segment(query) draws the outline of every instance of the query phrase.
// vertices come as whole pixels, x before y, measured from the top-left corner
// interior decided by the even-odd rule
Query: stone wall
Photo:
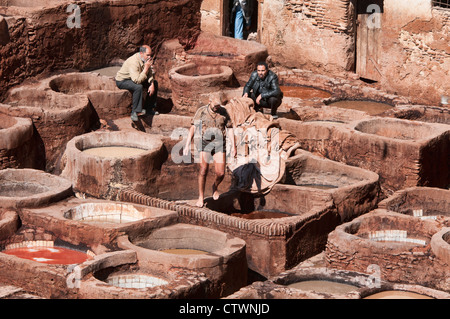
[[[386,0],[384,6],[382,54],[380,63],[382,67],[383,76],[380,83],[385,87],[400,94],[413,97],[416,103],[433,104],[439,104],[442,95],[450,95],[450,11],[431,7],[431,1],[405,1]]]
[[[333,72],[352,69],[354,64],[354,6],[351,0],[308,0],[289,0],[285,1],[279,0],[267,0],[261,3],[261,42],[267,46],[274,62],[278,62],[286,66]]]
[[[187,46],[194,41],[200,29],[200,0],[150,1],[139,0],[135,1],[120,0],[118,1],[99,1],[77,2],[79,9],[79,27],[76,26],[77,21],[74,15],[76,11],[68,11],[70,2],[58,2],[55,6],[37,7],[24,7],[8,6],[0,7],[1,20],[0,25],[0,53],[1,57],[0,72],[0,97],[2,97],[8,88],[21,83],[26,79],[46,72],[69,69],[88,70],[104,67],[116,60],[124,59],[135,52],[139,45],[148,44],[157,50],[163,41],[173,38],[178,38],[182,44]]]

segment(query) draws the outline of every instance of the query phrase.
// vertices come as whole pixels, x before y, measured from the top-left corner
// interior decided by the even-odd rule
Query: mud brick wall
[[[361,272],[367,272],[369,266],[374,265],[379,267],[381,280],[410,284],[419,283],[424,286],[442,290],[449,291],[449,284],[447,280],[448,265],[433,252],[430,243],[431,237],[441,229],[442,225],[436,221],[423,220],[413,217],[391,213],[379,209],[373,211],[346,224],[339,226],[329,235],[325,251],[325,260],[328,267],[337,269]],[[413,240],[422,240],[426,243],[417,245],[409,243],[397,242],[369,240],[370,232],[384,230],[392,232],[396,229],[401,229],[407,233],[407,238]]]
[[[382,53],[379,57],[382,75],[381,84],[392,92],[413,97],[413,103],[439,104],[441,95],[450,95],[450,44],[450,11],[430,6],[431,1],[407,1],[385,0],[384,5],[384,10],[382,22]]]
[[[136,1],[122,0],[118,1],[103,1],[79,2],[81,27],[69,27],[67,22],[71,13],[66,12],[69,2],[57,4],[53,7],[0,7],[2,18],[0,22],[0,54],[1,58],[0,71],[0,99],[4,95],[7,89],[41,73],[67,69],[90,70],[105,66],[116,60],[125,59],[137,50],[141,44],[150,44],[156,51],[164,40],[178,38],[183,45],[189,46],[195,39],[200,29],[200,15],[199,11],[201,0],[149,1],[140,0]]]
[[[352,69],[354,62],[354,40],[353,33],[354,7],[352,1],[348,0],[333,1],[329,0],[314,0],[310,1],[296,0],[283,1],[279,0],[261,1],[262,27],[261,42],[267,46],[274,61],[289,66],[314,70],[340,71]]]

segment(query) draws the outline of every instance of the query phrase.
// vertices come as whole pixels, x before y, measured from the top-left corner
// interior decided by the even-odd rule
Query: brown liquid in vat
[[[342,100],[344,101],[339,101],[329,104],[331,106],[337,107],[345,109],[351,109],[365,112],[371,115],[375,115],[380,114],[388,110],[393,108],[393,106],[389,105],[390,104],[368,101],[362,101]]]

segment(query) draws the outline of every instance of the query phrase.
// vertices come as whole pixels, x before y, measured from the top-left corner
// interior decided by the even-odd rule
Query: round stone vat
[[[84,95],[88,97],[99,118],[103,119],[112,120],[130,115],[132,96],[128,90],[122,90],[117,87],[114,79],[110,77],[101,75],[97,73],[85,72],[76,72],[53,76],[45,81],[53,91],[74,96]]]
[[[409,285],[390,283],[384,283],[377,287],[363,289],[359,292],[361,299],[450,299],[450,294],[446,292],[418,285]]]
[[[151,208],[127,203],[113,202],[93,202],[81,204],[64,212],[64,217],[68,219],[85,222],[100,223],[107,223],[120,224],[136,222],[148,218],[154,218],[165,215],[161,210]]]
[[[398,191],[393,194],[379,203],[377,207],[422,219],[445,219],[445,224],[450,225],[450,190],[430,187],[413,187]]]
[[[355,127],[355,130],[365,133],[394,139],[407,140],[421,140],[429,138],[435,134],[435,129],[427,123],[414,122],[412,121],[383,118],[378,118],[359,122]]]
[[[299,266],[276,275],[263,282],[256,282],[241,289],[232,295],[227,297],[229,299],[358,299],[361,289],[367,289],[375,284],[370,274],[320,267],[311,267],[303,268]]]
[[[387,281],[401,283],[414,284],[419,282],[425,286],[446,291],[448,283],[443,280],[446,276],[446,267],[439,263],[435,262],[436,258],[431,250],[430,243],[432,236],[440,230],[440,224],[433,220],[421,220],[410,216],[378,209],[357,218],[352,221],[339,226],[329,234],[325,252],[327,265],[333,268],[352,270],[362,272],[366,271],[370,265],[375,264],[379,267],[381,276]],[[422,269],[427,269],[426,273]]]
[[[40,170],[30,169],[5,169],[0,171],[0,207],[7,208],[37,207],[47,205],[65,198],[73,194],[72,189],[72,184],[64,178],[47,173]]]
[[[1,211],[0,212],[0,240],[4,240],[8,238],[12,235],[19,229],[20,225],[20,221],[17,212],[8,210],[3,210]]]
[[[204,227],[186,224],[176,224],[155,230],[146,236],[141,235],[137,237],[122,236],[118,240],[119,248],[136,250],[141,268],[158,269],[163,272],[173,267],[191,270],[197,272],[205,273],[210,281],[210,296],[214,298],[230,294],[245,285],[247,281],[247,264],[245,252],[245,242],[238,238],[232,237],[225,233]]]
[[[78,270],[79,281],[78,282],[79,294],[81,298],[86,299],[163,299],[194,298],[205,298],[204,290],[207,280],[204,276],[196,273],[185,270],[170,270],[163,272],[159,272],[152,269],[148,269],[144,270],[139,267],[136,253],[133,249],[102,254],[94,260],[83,263]]]
[[[232,70],[241,85],[245,84],[248,79],[250,73],[255,70],[258,62],[265,61],[268,56],[268,51],[266,46],[256,41],[242,41],[232,37],[215,35],[209,32],[201,32],[197,38],[193,47],[186,51],[186,59],[197,64],[212,64],[229,66]]]
[[[11,168],[24,168],[45,169],[45,158],[43,150],[43,144],[39,143],[39,139],[36,135],[33,126],[32,120],[28,118],[12,117],[4,114],[0,114],[0,169]]]
[[[163,144],[159,137],[141,132],[127,131],[110,132],[106,131],[98,131],[74,137],[67,145],[65,155],[66,163],[61,175],[71,180],[75,191],[88,194],[97,198],[108,199],[114,198],[119,189],[132,188],[144,194],[151,194],[158,191],[153,186],[163,161],[164,161]]]
[[[397,106],[391,110],[383,114],[383,116],[410,120],[426,122],[433,123],[450,124],[450,109],[447,107],[442,106],[442,107],[437,106],[419,105],[403,104]]]
[[[329,106],[346,109],[361,111],[366,113],[372,116],[379,115],[392,109],[394,106],[390,105],[390,104],[373,101],[367,100],[340,100],[338,101],[334,101],[328,104]]]
[[[98,124],[98,119],[94,114],[92,107],[88,98],[83,95],[76,96],[61,94],[48,90],[43,89],[40,84],[17,87],[8,92],[4,104],[0,104],[0,112],[15,117],[22,117],[32,119],[36,132],[39,137],[39,142],[43,144],[43,148],[41,156],[45,156],[46,163],[44,168],[49,172],[59,174],[59,169],[60,159],[64,151],[65,146],[68,141],[74,137],[89,131]]]
[[[174,105],[174,111],[178,114],[194,115],[197,110],[200,106],[208,104],[210,93],[219,91],[233,86],[233,72],[231,68],[227,66],[211,65],[206,64],[202,65],[193,63],[190,63],[174,67],[168,72],[172,90],[172,98]]]
[[[117,239],[117,237],[123,234],[138,234],[144,231],[165,225],[174,224],[177,220],[177,213],[172,210],[165,209],[136,204],[90,198],[84,199],[75,197],[71,197],[44,207],[22,209],[20,217],[22,222],[25,224],[44,228],[62,240],[109,245]]]
[[[241,289],[235,293],[224,299],[449,299],[450,294],[444,291],[434,289],[418,285],[399,284],[385,281],[381,279],[377,273],[376,265],[372,265],[375,267],[368,269],[366,273],[344,270],[338,270],[330,268],[318,267],[312,267],[302,268],[300,266],[272,277],[269,280],[256,282]]]
[[[369,275],[354,272],[323,268],[295,268],[289,271],[284,272],[270,279],[273,283],[286,287],[290,294],[305,296],[302,298],[327,299],[342,299],[340,298],[352,299],[357,298],[357,291],[362,287],[366,287],[371,283]]]
[[[434,234],[431,240],[431,246],[433,251],[439,259],[449,267],[450,265],[450,228],[448,227],[447,227]]]
[[[0,242],[0,262],[2,265],[2,270],[0,273],[0,280],[2,283],[19,287],[44,298],[73,298],[74,290],[69,287],[67,282],[67,278],[71,271],[72,267],[94,259],[96,255],[87,244],[70,242],[59,239],[51,233],[42,228],[33,226],[22,226],[19,230],[8,238]]]
[[[12,255],[21,258],[35,261],[41,263],[48,264],[63,265],[80,264],[94,257],[94,253],[66,247],[66,245],[52,241],[40,240],[33,241],[25,241],[17,243],[12,243],[5,246],[1,252],[5,254]]]

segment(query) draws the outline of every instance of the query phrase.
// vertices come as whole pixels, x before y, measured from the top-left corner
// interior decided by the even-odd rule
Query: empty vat
[[[62,177],[47,173],[40,170],[30,169],[5,169],[0,171],[0,206],[4,208],[12,208],[37,207],[47,205],[65,198],[73,194],[72,189],[72,185],[69,181]]]
[[[186,55],[186,59],[200,65],[209,64],[221,65],[230,67],[241,85],[245,83],[248,79],[250,73],[255,70],[258,62],[265,61],[268,56],[268,51],[266,46],[256,41],[243,41],[226,36],[221,36],[206,32],[200,32],[193,47],[185,51]]]
[[[450,217],[450,191],[444,189],[429,187],[411,187],[413,188],[401,189],[379,203],[377,207],[423,219],[445,219],[447,224]]]
[[[4,114],[0,114],[0,169],[9,168],[24,168],[45,169],[45,155],[43,151],[43,144],[39,142],[39,138],[34,130],[32,120],[28,118],[12,117]]]
[[[211,283],[210,288],[211,297],[217,297],[227,295],[237,290],[246,284],[247,278],[247,265],[245,253],[245,242],[238,238],[234,238],[223,232],[209,228],[185,224],[176,224],[156,229],[146,235],[142,234],[134,237],[125,236],[118,238],[118,246],[124,249],[131,249],[136,250],[141,268],[157,269],[163,272],[172,268],[180,268],[203,273],[208,277]],[[189,250],[189,253],[177,253],[177,249]]]
[[[198,108],[209,103],[210,94],[233,86],[233,72],[231,68],[227,66],[188,63],[180,66],[175,67],[169,71],[169,76],[172,92],[172,98],[174,105],[175,113],[182,114],[194,115]]]
[[[43,85],[48,87],[53,91],[76,97],[82,95],[87,96],[99,118],[107,120],[112,120],[124,117],[129,116],[131,110],[132,94],[127,90],[122,90],[117,87],[114,79],[110,77],[101,75],[97,73],[85,72],[74,72],[54,76],[44,80]]]
[[[160,166],[164,160],[163,143],[159,137],[141,132],[127,131],[110,132],[106,131],[99,131],[74,137],[67,145],[65,153],[66,163],[61,175],[72,181],[74,190],[99,198],[110,199],[116,196],[118,189],[130,187],[147,195],[157,191],[154,186],[154,182],[159,173]],[[104,154],[101,148],[120,147],[115,152]],[[93,148],[97,148],[97,152],[88,152]]]
[[[432,138],[436,131],[434,127],[426,124],[410,121],[406,121],[386,119],[369,119],[371,120],[362,121],[355,126],[355,130],[365,133],[394,139],[405,140],[419,140]]]
[[[76,96],[60,94],[50,90],[44,90],[39,83],[35,85],[21,86],[11,89],[7,94],[4,104],[0,104],[0,112],[15,117],[31,118],[39,138],[38,142],[43,144],[43,149],[40,155],[45,157],[45,170],[56,174],[60,173],[59,165],[66,143],[74,137],[89,131],[98,124],[98,119],[93,114],[92,107],[88,98],[84,95]]]

